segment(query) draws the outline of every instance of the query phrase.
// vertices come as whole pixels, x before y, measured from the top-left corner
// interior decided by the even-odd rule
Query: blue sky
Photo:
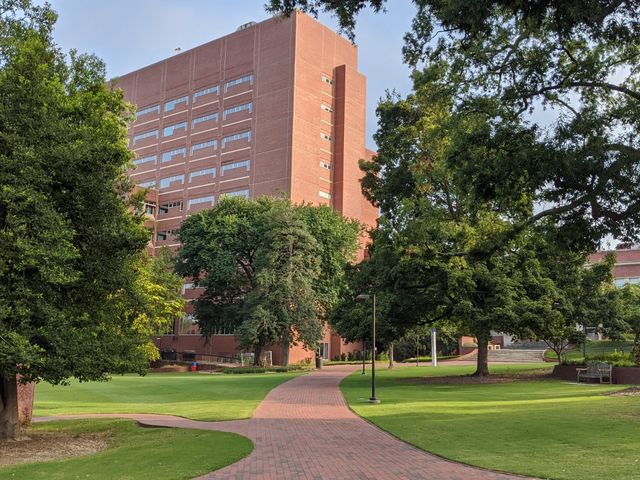
[[[264,8],[264,0],[111,0],[107,3],[88,0],[49,0],[59,17],[55,32],[55,40],[65,50],[75,48],[81,52],[94,53],[106,62],[109,77],[117,76],[155,62],[172,55],[177,47],[186,50],[234,31],[239,25],[251,21],[260,21],[269,17]],[[409,28],[415,10],[409,0],[395,0],[388,3],[388,12],[376,15],[369,11],[360,14],[356,34],[356,42],[359,48],[359,70],[367,76],[367,143],[370,148],[375,148],[372,136],[376,128],[375,108],[379,98],[390,88],[406,95],[410,88],[409,69],[401,61],[402,36]],[[321,15],[318,20],[337,31],[336,20],[327,15]]]

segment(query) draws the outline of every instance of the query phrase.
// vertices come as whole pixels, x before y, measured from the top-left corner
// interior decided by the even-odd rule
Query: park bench
[[[600,362],[593,362],[595,363],[588,364],[586,368],[577,368],[577,381],[579,384],[581,379],[599,379],[600,383],[603,383],[603,379],[607,379],[609,384],[613,383],[612,382],[612,366],[606,363]]]

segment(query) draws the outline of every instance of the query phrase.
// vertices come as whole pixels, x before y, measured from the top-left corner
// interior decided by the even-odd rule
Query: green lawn
[[[555,380],[523,381],[500,384],[415,384],[410,378],[435,375],[459,375],[471,373],[474,367],[446,366],[436,368],[408,366],[391,370],[379,369],[377,395],[383,402],[378,405],[367,404],[370,378],[356,373],[346,378],[340,386],[347,400],[355,412],[402,439],[423,449],[451,459],[474,465],[544,478],[579,480],[617,479],[622,480],[640,479],[640,399],[636,397],[612,397],[601,394],[621,388],[617,386],[577,385]],[[533,368],[537,365],[520,366],[491,366],[493,373]]]
[[[110,445],[108,449],[96,454],[57,461],[19,465],[0,469],[0,479],[59,480],[168,480],[189,479],[223,467],[239,460],[249,454],[254,449],[251,441],[239,435],[222,432],[195,430],[138,427],[134,422],[125,420],[83,420],[58,422],[37,425],[33,429],[38,430],[74,433],[110,431]]]
[[[37,386],[34,415],[39,416],[84,413],[151,413],[176,415],[198,420],[215,421],[250,418],[259,403],[271,389],[298,374],[292,373],[248,374],[240,375],[214,375],[186,373],[150,374],[144,377],[133,375],[117,376],[108,382],[90,382],[84,383],[74,382],[69,386],[52,386],[44,383]]]
[[[601,341],[588,341],[585,347],[586,353],[588,355],[599,355],[603,356],[614,352],[615,350],[625,352],[631,352],[633,348],[633,342],[629,341],[617,341],[603,340]],[[570,361],[574,361],[584,359],[583,350],[582,345],[578,348],[566,351],[566,358]],[[555,353],[548,349],[545,353],[545,358],[556,360],[557,358]]]

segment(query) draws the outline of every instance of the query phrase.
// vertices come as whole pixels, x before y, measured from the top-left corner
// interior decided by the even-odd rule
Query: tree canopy
[[[202,336],[209,338],[222,328],[234,330],[243,347],[254,349],[256,362],[261,361],[260,355],[267,345],[281,343],[286,364],[290,345],[298,343],[314,350],[322,336],[324,324],[329,311],[337,301],[344,283],[344,268],[355,253],[360,228],[357,222],[346,220],[328,206],[292,205],[289,200],[262,197],[254,201],[238,198],[223,198],[215,207],[191,216],[182,225],[179,237],[183,245],[176,266],[177,272],[194,279],[194,284],[206,290],[195,302],[197,320]]]
[[[127,149],[127,123],[132,113],[121,92],[107,87],[104,64],[96,57],[73,52],[67,57],[52,43],[51,32],[57,16],[48,6],[34,6],[27,0],[0,0],[0,187],[0,399],[0,437],[13,437],[17,434],[16,373],[25,381],[46,381],[58,384],[73,376],[81,380],[105,380],[110,373],[145,372],[149,361],[158,355],[149,334],[166,328],[167,319],[182,306],[171,291],[175,286],[151,267],[143,252],[149,238],[142,221],[126,195],[130,187],[125,175],[133,154]]]
[[[448,317],[461,321],[461,328],[472,327],[481,350],[491,328],[524,334],[544,315],[553,312],[560,326],[592,313],[584,296],[585,312],[558,311],[558,305],[576,293],[546,263],[534,236],[543,235],[556,254],[580,262],[608,236],[630,242],[639,239],[640,187],[639,112],[640,4],[636,1],[596,1],[588,0],[523,2],[456,0],[415,0],[416,14],[405,38],[404,59],[413,69],[414,90],[405,98],[389,93],[378,106],[377,156],[371,162],[362,162],[364,194],[381,209],[380,231],[371,252],[391,252],[394,292],[407,292],[422,313],[412,315],[422,323]],[[310,0],[270,2],[271,10],[289,14],[295,7],[314,13],[322,10],[334,13],[352,39],[357,13],[366,7],[381,12],[387,2]],[[571,271],[586,281],[587,275],[573,263]]]

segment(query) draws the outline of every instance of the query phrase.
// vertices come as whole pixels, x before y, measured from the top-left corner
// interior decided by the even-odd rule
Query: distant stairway
[[[543,358],[544,350],[538,349],[525,349],[519,348],[517,349],[488,350],[488,358],[489,362],[529,363],[538,362],[544,362]],[[477,353],[475,353],[465,357],[465,359],[470,360],[477,358]]]

